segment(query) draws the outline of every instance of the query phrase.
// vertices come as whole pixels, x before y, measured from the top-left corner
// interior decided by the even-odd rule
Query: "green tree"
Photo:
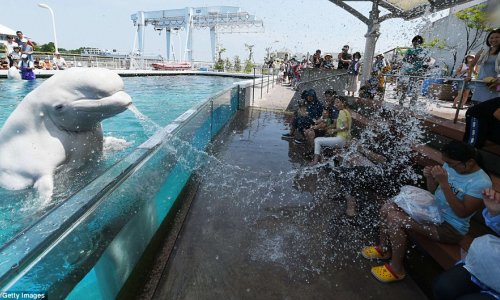
[[[486,9],[486,4],[482,4],[475,6],[464,9],[454,14],[456,17],[463,22],[466,31],[465,42],[466,48],[463,57],[465,57],[470,51],[475,49],[481,44],[486,33],[492,29],[488,24],[487,14]]]
[[[228,70],[232,70],[233,68],[233,66],[231,60],[228,58],[226,58],[225,63],[225,69]]]
[[[47,52],[54,53],[56,49],[55,50],[55,46],[53,42],[48,42],[50,43],[44,44],[36,45],[34,50],[36,51],[43,52]]]
[[[245,62],[244,73],[250,73],[252,72],[255,65],[253,63],[250,59],[247,59]]]
[[[239,57],[240,56],[235,56],[234,59],[234,70],[237,72],[241,72],[241,61]]]
[[[222,58],[222,52],[223,54],[226,50],[227,49],[221,46],[219,47],[218,48],[218,58],[214,66],[214,69],[218,71],[224,71],[224,61]]]
[[[214,69],[220,72],[224,71],[224,60],[222,59],[218,59],[214,66]]]

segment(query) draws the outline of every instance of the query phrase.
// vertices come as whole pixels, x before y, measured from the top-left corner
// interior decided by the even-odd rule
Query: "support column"
[[[365,36],[366,38],[363,65],[363,69],[361,81],[361,86],[370,78],[373,62],[375,49],[378,38],[380,36],[380,32],[379,15],[380,11],[378,9],[378,0],[373,1],[372,9],[370,12],[370,16],[368,26],[368,30]]]
[[[217,60],[217,51],[216,47],[217,43],[217,35],[215,27],[210,27],[210,33],[211,45],[212,57],[214,64]]]
[[[137,23],[138,29],[137,28],[138,36],[138,46],[139,54],[142,56],[144,52],[144,42],[145,22],[144,13],[145,12],[141,11],[139,12],[138,13],[138,19]]]
[[[167,61],[170,61],[171,37],[171,30],[167,28],[166,31],[166,57]]]

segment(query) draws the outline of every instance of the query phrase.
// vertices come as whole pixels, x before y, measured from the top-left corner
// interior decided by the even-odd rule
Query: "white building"
[[[437,45],[431,48],[431,56],[436,60],[436,64],[449,71],[456,68],[461,64],[466,53],[466,31],[464,22],[455,17],[455,13],[466,8],[484,3],[488,0],[474,0],[450,9],[449,15],[432,23],[420,32],[424,38],[426,43],[430,42],[436,39],[438,40]],[[484,44],[485,35],[479,38],[481,39],[477,46],[469,51],[471,54],[475,54]]]
[[[0,25],[0,41],[2,41],[2,42],[7,40],[7,36],[9,35],[16,36],[16,31],[8,27],[1,24]]]

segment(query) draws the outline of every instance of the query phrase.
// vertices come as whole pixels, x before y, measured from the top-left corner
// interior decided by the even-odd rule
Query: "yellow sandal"
[[[365,246],[361,251],[362,256],[365,258],[370,260],[377,259],[383,260],[392,258],[391,257],[391,253],[390,252],[384,253],[382,249],[378,246]]]
[[[386,263],[386,264],[380,266],[372,267],[371,270],[372,275],[379,281],[383,283],[388,283],[400,281],[404,279],[406,275],[406,274],[399,275],[395,273],[390,264]]]

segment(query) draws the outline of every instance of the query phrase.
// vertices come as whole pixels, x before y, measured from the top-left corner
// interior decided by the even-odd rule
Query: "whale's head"
[[[92,130],[104,119],[111,117],[124,111],[132,102],[131,97],[123,91],[124,85],[122,79],[114,72],[106,69],[94,68],[72,68],[64,71],[58,72],[42,84],[29,96],[41,106],[41,115],[49,117],[55,125],[62,130],[78,132]]]

